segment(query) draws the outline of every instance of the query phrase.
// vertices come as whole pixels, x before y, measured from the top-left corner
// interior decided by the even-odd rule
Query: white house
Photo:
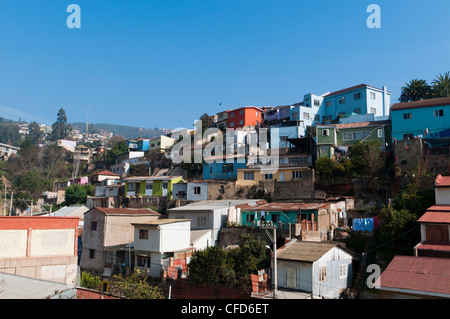
[[[277,279],[278,287],[296,290],[311,293],[313,298],[338,298],[343,291],[351,285],[352,269],[352,254],[348,251],[340,247],[335,243],[313,242],[298,241],[294,239],[282,247],[277,250]]]
[[[168,209],[168,218],[177,219],[189,219],[192,221],[191,226],[191,230],[200,230],[211,229],[212,231],[209,245],[213,246],[216,245],[219,239],[219,233],[221,228],[225,226],[229,218],[230,213],[237,215],[235,212],[237,206],[246,204],[253,206],[257,204],[261,200],[256,199],[252,200],[211,200],[195,202],[184,206]]]
[[[438,175],[435,180],[435,197],[436,205],[450,205],[450,176],[446,176]]]
[[[174,253],[182,251],[188,251],[193,249],[193,245],[191,245],[191,234],[190,225],[191,221],[186,219],[160,219],[147,222],[132,223],[135,229],[134,234],[135,266],[152,277],[160,277],[164,266],[170,265],[170,258],[174,258]]]

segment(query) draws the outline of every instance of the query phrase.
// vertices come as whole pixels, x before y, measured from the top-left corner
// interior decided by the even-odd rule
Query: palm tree
[[[445,97],[450,97],[450,71],[443,74],[444,75],[440,74],[436,78],[432,83],[433,87],[432,88],[432,95],[434,98]]]
[[[412,79],[409,83],[405,83],[405,87],[402,87],[402,92],[399,101],[403,103],[405,102],[409,102],[427,99],[431,97],[432,87],[424,80],[416,79]]]

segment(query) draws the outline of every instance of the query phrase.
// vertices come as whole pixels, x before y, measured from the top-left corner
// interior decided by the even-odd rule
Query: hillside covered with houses
[[[450,97],[431,95],[420,99],[409,98],[405,88],[400,102],[394,104],[387,88],[361,84],[325,93],[305,94],[302,100],[287,105],[257,107],[253,106],[225,107],[220,113],[200,115],[193,129],[151,131],[156,136],[130,138],[98,129],[94,131],[71,128],[62,108],[53,127],[22,123],[16,140],[0,144],[1,156],[0,240],[0,278],[11,281],[28,279],[31,286],[44,281],[53,288],[39,290],[46,295],[29,298],[57,297],[85,299],[140,298],[122,287],[128,278],[145,287],[145,298],[200,299],[345,299],[450,298]],[[0,295],[12,293],[6,289]]]

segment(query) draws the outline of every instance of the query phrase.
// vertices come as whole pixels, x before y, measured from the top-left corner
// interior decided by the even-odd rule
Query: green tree
[[[55,141],[60,139],[64,139],[69,137],[70,134],[72,129],[70,125],[68,123],[66,114],[64,109],[62,108],[61,107],[57,114],[57,118],[56,122],[52,124],[52,140]]]
[[[4,121],[0,123],[0,142],[6,144],[17,146],[19,145],[21,138],[20,134],[19,133],[19,127],[13,122],[8,121]]]
[[[405,86],[401,90],[401,95],[399,101],[403,103],[405,102],[409,102],[421,100],[430,98],[432,93],[432,87],[428,84],[426,80],[416,79],[412,79],[409,83],[405,83]]]
[[[333,179],[333,170],[335,163],[331,158],[323,157],[316,159],[315,166],[315,168],[317,173],[319,177],[320,183],[323,184],[331,183]]]
[[[450,97],[450,71],[443,74],[439,74],[432,82],[432,97],[435,98],[446,97]]]
[[[113,276],[117,281],[121,290],[121,295],[126,299],[163,299],[165,298],[162,291],[159,287],[150,285],[143,274],[139,270],[135,270],[129,277],[125,278],[121,274]]]
[[[39,144],[43,136],[43,132],[40,129],[39,124],[34,121],[32,121],[29,125],[29,133],[27,137],[33,145]]]
[[[107,151],[106,156],[106,164],[108,165],[112,165],[116,164],[116,160],[118,156],[119,155],[127,152],[128,150],[127,144],[125,140],[120,140],[113,146],[111,150]]]
[[[73,185],[71,185],[65,188],[65,201],[67,205],[76,204],[81,204],[86,203],[87,199],[87,192],[85,187],[81,185],[77,184]]]
[[[368,140],[370,141],[361,142],[355,145],[349,150],[348,157],[351,162],[351,166],[355,174],[362,177],[373,178],[378,177],[385,166],[385,156],[381,149],[381,144],[379,140]]]
[[[189,280],[191,280],[195,283],[204,284],[217,284],[232,287],[236,284],[236,277],[233,268],[233,261],[228,257],[227,253],[217,246],[210,246],[203,250],[196,251],[194,255],[191,259],[188,265],[189,275]]]
[[[100,277],[99,277],[83,271],[81,275],[81,279],[80,286],[83,287],[90,289],[99,290],[100,284],[101,286],[101,281]]]
[[[40,173],[35,169],[30,170],[26,171],[20,175],[19,175],[17,183],[16,183],[19,189],[23,190],[35,195],[40,195],[44,191],[51,187],[51,182],[45,178],[41,177]]]

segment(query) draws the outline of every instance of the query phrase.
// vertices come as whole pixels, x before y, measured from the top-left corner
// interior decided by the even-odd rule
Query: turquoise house
[[[317,229],[317,224],[319,217],[319,210],[324,209],[328,209],[329,204],[325,203],[283,203],[276,202],[272,203],[268,203],[241,209],[241,226],[260,226],[266,223],[272,224],[276,226],[280,223],[298,224],[301,223],[310,225],[308,229]]]
[[[421,137],[431,139],[447,138],[450,137],[450,97],[431,99],[405,103],[399,103],[392,105],[391,110],[392,134],[394,139],[399,140],[411,139],[415,137]]]

